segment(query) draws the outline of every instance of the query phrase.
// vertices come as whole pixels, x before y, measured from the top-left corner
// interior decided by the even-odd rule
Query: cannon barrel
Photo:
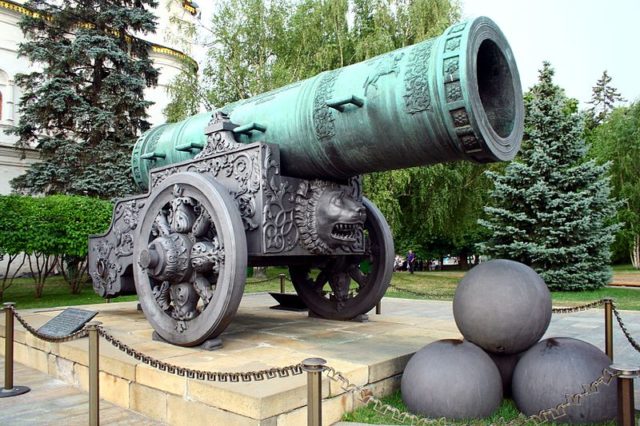
[[[304,178],[342,179],[365,173],[462,160],[485,162],[511,160],[518,151],[523,131],[523,109],[521,85],[513,54],[503,34],[494,22],[484,16],[450,26],[441,36],[342,68],[321,73],[312,78],[224,106],[220,110],[228,114],[232,123],[238,126],[234,131],[236,141],[243,143],[263,141],[280,145],[282,175]],[[132,157],[133,178],[141,187],[146,188],[150,169],[191,159],[206,142],[205,129],[211,117],[212,112],[195,115],[179,123],[161,125],[146,132],[137,142]]]

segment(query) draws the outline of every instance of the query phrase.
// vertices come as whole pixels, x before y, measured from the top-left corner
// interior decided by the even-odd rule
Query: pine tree
[[[592,95],[591,99],[588,103],[592,105],[587,111],[588,114],[586,122],[587,129],[592,129],[603,123],[615,107],[616,103],[625,101],[616,88],[611,85],[612,77],[609,76],[607,70],[605,70],[600,78],[592,89]]]
[[[26,173],[10,182],[16,191],[32,194],[51,194],[55,193],[82,194],[103,197],[120,196],[133,191],[129,162],[131,150],[137,136],[148,127],[146,108],[152,103],[144,100],[144,88],[156,84],[158,74],[148,57],[149,43],[134,36],[155,31],[155,17],[148,9],[156,6],[155,0],[65,0],[61,1],[33,0],[25,4],[36,14],[24,17],[20,25],[27,41],[20,45],[19,54],[35,64],[33,72],[16,76],[16,81],[22,90],[19,124],[10,131],[19,137],[17,145],[21,147],[38,147],[43,161],[32,166]]]
[[[509,258],[529,265],[539,272],[551,290],[574,290],[599,288],[607,284],[611,275],[609,264],[611,244],[619,225],[610,223],[618,205],[610,197],[610,184],[607,175],[609,164],[599,165],[593,160],[586,161],[586,145],[581,136],[583,132],[583,118],[576,110],[576,104],[566,97],[563,90],[553,83],[553,68],[545,62],[537,83],[525,97],[525,134],[519,159],[509,164],[503,174],[490,173],[495,185],[490,195],[495,205],[484,208],[488,219],[479,222],[490,230],[492,235],[481,247],[484,253],[496,258]]]

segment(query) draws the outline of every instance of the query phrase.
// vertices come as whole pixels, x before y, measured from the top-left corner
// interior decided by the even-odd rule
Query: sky
[[[583,107],[591,99],[592,88],[606,69],[612,78],[611,84],[629,101],[640,100],[640,0],[462,0],[463,17],[488,16],[501,28],[513,51],[518,67],[523,89],[526,90],[536,83],[539,70],[545,60],[550,62],[555,71],[555,82],[565,90],[568,96],[578,99]]]
[[[611,84],[629,101],[640,101],[640,0],[461,0],[463,17],[486,16],[494,20],[504,33],[512,48],[518,67],[523,89],[527,90],[536,83],[539,70],[545,60],[550,62],[555,71],[555,82],[566,91],[567,96],[578,99],[584,108],[591,97],[592,89],[605,69],[612,78]],[[200,0],[199,4],[203,12],[203,22],[208,22],[212,7],[211,1]]]

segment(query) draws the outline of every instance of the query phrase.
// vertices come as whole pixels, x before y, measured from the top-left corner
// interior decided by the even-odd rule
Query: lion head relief
[[[319,180],[303,181],[298,188],[296,195],[295,221],[300,233],[300,241],[303,247],[315,254],[328,254],[337,248],[354,244],[361,238],[366,217],[365,209],[362,203],[351,196],[343,187],[330,182]]]

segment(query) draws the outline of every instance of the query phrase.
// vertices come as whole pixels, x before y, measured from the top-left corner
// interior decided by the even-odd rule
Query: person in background
[[[401,270],[403,260],[402,259],[400,255],[396,255],[394,261],[394,272]]]
[[[413,251],[411,250],[410,249],[407,255],[407,267],[410,273],[413,274],[414,272],[415,263],[416,257]]]

